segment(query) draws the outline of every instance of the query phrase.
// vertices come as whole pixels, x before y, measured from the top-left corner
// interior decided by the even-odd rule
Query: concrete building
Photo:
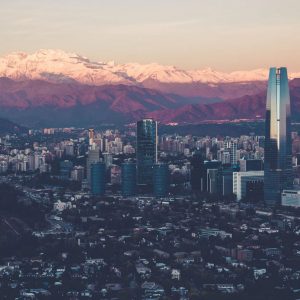
[[[233,172],[233,195],[234,193],[237,197],[238,202],[239,201],[247,195],[247,186],[249,183],[258,182],[263,182],[264,180],[264,171],[250,171],[248,172]]]
[[[285,206],[300,207],[300,190],[283,190],[282,194],[282,198],[281,203],[284,207]]]

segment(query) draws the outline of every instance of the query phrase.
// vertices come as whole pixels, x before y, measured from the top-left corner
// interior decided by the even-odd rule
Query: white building
[[[71,202],[63,202],[59,200],[60,201],[55,202],[53,206],[54,210],[56,210],[62,212],[63,210],[72,208],[72,206]]]
[[[180,274],[181,276],[180,271],[181,270],[176,269],[172,269],[171,274],[172,279],[179,280],[180,280]]]
[[[80,166],[75,166],[71,172],[71,178],[72,180],[81,182],[84,178],[84,167]]]
[[[247,188],[247,183],[253,181],[264,181],[264,171],[249,171],[247,172],[233,172],[233,193],[237,196],[237,200],[239,201],[244,197],[246,196]]]
[[[300,190],[283,190],[282,195],[282,203],[280,203],[284,206],[287,206],[300,207]]]

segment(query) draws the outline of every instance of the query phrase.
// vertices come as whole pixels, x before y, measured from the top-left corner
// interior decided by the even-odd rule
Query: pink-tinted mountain
[[[152,117],[163,123],[195,124],[207,122],[218,122],[222,120],[252,120],[264,118],[265,106],[266,82],[262,82],[256,93],[248,94],[232,99],[219,99],[215,97],[205,97],[209,95],[205,92],[203,96],[184,96],[175,89],[170,89],[174,93],[169,93],[134,85],[117,84],[96,86],[73,82],[65,82],[57,83],[41,80],[15,80],[7,78],[0,78],[0,116],[28,126],[83,126],[96,125],[102,123],[114,123],[121,124],[133,122],[142,117]],[[300,109],[300,79],[293,79],[290,83],[293,118],[298,120]],[[258,83],[249,82],[241,84],[233,83],[223,83],[212,86],[207,84],[207,89],[213,89],[231,91],[234,96],[239,85],[244,92]]]
[[[167,94],[154,90],[132,85],[111,85],[93,86],[74,82],[70,83],[55,83],[39,80],[26,80],[22,81],[5,78],[0,78],[0,116],[4,116],[26,125],[39,125],[48,126],[61,125],[65,126],[70,125],[80,125],[92,124],[101,122],[112,123],[121,123],[130,122],[146,115],[148,112],[181,107],[187,103],[210,102],[216,101],[216,99],[206,99],[199,97],[185,97],[174,94]]]

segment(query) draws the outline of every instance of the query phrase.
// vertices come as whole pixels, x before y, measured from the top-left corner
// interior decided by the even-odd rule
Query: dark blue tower
[[[194,193],[195,192],[201,192],[203,189],[203,178],[207,175],[203,172],[205,171],[204,165],[204,161],[201,153],[200,150],[196,150],[191,160],[191,187]]]
[[[137,178],[138,184],[145,185],[151,185],[153,176],[153,166],[157,161],[157,122],[151,119],[144,119],[137,122],[137,149],[136,153],[137,157]]]
[[[155,197],[165,197],[168,195],[169,187],[169,169],[167,164],[155,164],[153,167],[153,183],[154,193]]]
[[[131,162],[127,162],[122,164],[122,195],[125,197],[131,196],[135,195],[136,191],[136,164]]]
[[[105,164],[101,162],[96,162],[98,163],[93,163],[91,166],[91,193],[95,196],[103,196],[105,193],[106,173]]]

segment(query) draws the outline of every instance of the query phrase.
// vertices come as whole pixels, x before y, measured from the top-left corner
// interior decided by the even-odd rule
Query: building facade
[[[92,195],[97,196],[103,196],[105,193],[106,175],[106,171],[105,164],[100,162],[96,162],[98,163],[92,163],[91,166],[91,191]]]
[[[135,163],[127,162],[122,164],[122,193],[123,197],[126,197],[135,195],[136,191],[136,165]]]
[[[152,185],[153,173],[153,165],[157,163],[157,122],[151,119],[144,119],[137,122],[137,149],[136,153],[137,161],[137,174],[138,184],[147,185]]]
[[[237,197],[237,201],[239,201],[247,196],[247,191],[249,191],[249,188],[250,184],[249,183],[258,185],[259,181],[261,184],[264,180],[264,171],[251,171],[247,172],[233,172],[233,192],[236,196]]]
[[[159,163],[160,164],[155,164],[153,167],[153,183],[154,193],[155,197],[165,197],[168,195],[169,187],[169,169],[167,164],[163,164]]]
[[[97,147],[93,149],[89,149],[87,159],[86,165],[87,175],[87,180],[90,187],[91,185],[91,165],[100,161],[100,151]]]
[[[284,206],[300,207],[300,190],[283,190],[282,195],[282,200],[281,204]]]
[[[267,205],[273,206],[281,203],[281,194],[284,189],[291,189],[293,185],[292,156],[291,127],[290,94],[289,96],[288,76],[286,68],[271,68],[269,74],[268,88],[267,93],[265,135],[265,149],[264,168],[265,172],[264,189],[264,199]]]

